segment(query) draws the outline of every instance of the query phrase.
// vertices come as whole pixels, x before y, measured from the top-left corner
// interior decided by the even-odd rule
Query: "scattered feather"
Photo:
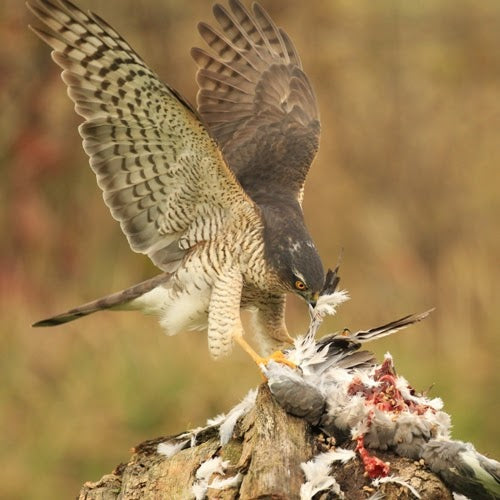
[[[257,389],[251,389],[241,402],[231,410],[224,418],[219,428],[219,433],[221,446],[227,444],[231,438],[237,421],[251,410],[255,404],[257,393]]]
[[[167,458],[171,458],[184,448],[190,440],[186,439],[181,441],[174,442],[172,441],[160,443],[157,448],[157,453],[163,455]]]
[[[339,461],[343,463],[344,464],[353,459],[356,457],[356,453],[352,450],[351,450],[338,447],[333,450],[329,452],[333,457],[333,461]]]
[[[244,476],[240,473],[235,474],[237,475],[227,478],[221,479],[217,478],[209,485],[210,489],[224,490],[227,489],[237,487],[241,484]]]
[[[339,449],[335,449],[317,455],[312,459],[300,465],[304,473],[306,481],[301,485],[300,494],[301,500],[311,500],[317,493],[327,490],[335,494],[340,498],[344,498],[344,495],[334,477],[330,475],[332,466],[335,461],[341,461],[343,464],[355,457],[355,453],[350,450]]]
[[[372,483],[375,487],[379,487],[382,483],[395,483],[400,485],[408,489],[415,497],[415,498],[420,499],[421,497],[417,490],[410,484],[405,480],[399,477],[395,476],[388,476],[384,477],[378,478],[372,481]]]
[[[207,426],[218,426],[225,420],[226,416],[226,414],[222,413],[224,414],[220,414],[212,418],[207,419],[207,423],[206,421]]]
[[[197,437],[200,431],[204,431],[207,427],[198,427],[196,428],[188,431],[176,437],[178,438],[176,439],[189,438],[190,442],[190,443],[189,447],[193,447],[196,446],[197,441]]]
[[[230,461],[223,461],[221,457],[214,457],[202,463],[196,472],[195,477],[196,479],[192,487],[192,492],[196,500],[202,500],[206,497],[206,493],[209,487],[212,487],[209,484],[210,479],[213,474],[218,474],[223,475]]]

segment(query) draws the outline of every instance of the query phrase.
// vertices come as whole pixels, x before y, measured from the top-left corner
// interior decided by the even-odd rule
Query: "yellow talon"
[[[288,366],[293,369],[297,369],[297,365],[291,361],[286,358],[284,353],[281,351],[275,351],[275,352],[270,355],[270,356],[266,358],[262,358],[262,362],[266,365],[271,360]]]
[[[267,357],[263,357],[257,354],[253,348],[239,335],[235,337],[236,342],[246,351],[258,366],[262,364],[266,366],[270,360],[283,364],[287,365],[293,369],[297,368],[297,365],[287,359],[282,351],[276,351]]]

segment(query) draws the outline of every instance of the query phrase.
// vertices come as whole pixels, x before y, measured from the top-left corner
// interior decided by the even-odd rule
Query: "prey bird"
[[[44,26],[31,29],[53,49],[52,58],[62,69],[62,78],[75,105],[75,111],[85,119],[78,129],[105,202],[135,252],[146,254],[161,271],[160,275],[127,289],[38,322],[34,326],[56,326],[103,309],[140,310],[148,314],[157,314],[168,335],[185,330],[208,331],[208,349],[214,359],[228,354],[235,340],[258,362],[262,360],[244,340],[240,313],[242,309],[253,311],[255,332],[266,354],[292,342],[284,322],[285,294],[295,293],[314,306],[324,282],[324,271],[318,252],[305,225],[301,206],[306,175],[318,148],[320,125],[315,96],[292,41],[258,3],[249,10],[238,0],[229,0],[229,8],[216,4],[212,10],[220,28],[200,22],[198,30],[210,49],[193,48],[191,53],[198,66],[197,79],[199,87],[196,108],[158,77],[111,26],[91,11],[86,13],[67,0],[29,0],[28,6]]]
[[[327,335],[316,341],[315,336],[325,317],[336,313],[337,307],[350,298],[346,290],[336,290],[340,280],[337,267],[334,271],[329,271],[315,308],[311,312],[311,320],[307,333],[296,338],[293,345],[282,353],[295,368],[270,360],[260,366],[272,395],[285,411],[308,422],[313,455],[299,465],[305,476],[300,488],[300,499],[307,500],[318,498],[347,498],[347,493],[340,488],[346,486],[352,491],[372,491],[371,499],[383,498],[383,483],[394,483],[408,491],[399,495],[405,498],[429,498],[430,489],[425,485],[425,497],[420,495],[424,487],[420,472],[396,461],[386,462],[385,452],[417,462],[419,468],[425,467],[436,473],[450,490],[474,500],[492,500],[500,498],[500,463],[479,453],[471,443],[453,440],[451,436],[451,416],[444,411],[442,399],[417,392],[402,375],[396,372],[391,354],[387,353],[380,364],[372,352],[364,349],[365,343],[393,334],[427,318],[432,310],[406,316],[378,327],[351,332],[347,329]],[[182,450],[201,445],[218,433],[220,448],[226,446],[235,437],[234,428],[244,428],[247,416],[261,406],[256,390],[252,389],[241,402],[227,413],[207,421],[207,425],[170,438],[158,444],[157,453],[167,461]],[[239,488],[249,469],[244,463],[241,468],[231,468],[232,476],[219,480],[224,471],[214,470],[217,478],[210,482],[210,489]],[[222,458],[213,456],[199,466],[205,470]],[[352,460],[357,460],[364,473],[345,465]],[[202,486],[199,480],[193,484],[193,493]]]

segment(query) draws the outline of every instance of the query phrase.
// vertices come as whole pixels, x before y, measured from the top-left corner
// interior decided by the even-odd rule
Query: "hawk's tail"
[[[72,309],[66,312],[34,323],[32,327],[44,327],[55,326],[66,323],[101,310],[112,309],[126,309],[134,299],[136,299],[160,285],[168,281],[171,275],[168,273],[163,273],[159,275],[126,289],[106,296]]]

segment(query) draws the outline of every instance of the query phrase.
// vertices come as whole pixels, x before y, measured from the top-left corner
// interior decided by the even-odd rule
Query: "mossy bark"
[[[207,489],[207,499],[251,499],[264,498],[289,500],[299,498],[301,485],[305,482],[300,464],[332,446],[332,440],[323,436],[320,430],[310,426],[305,420],[287,414],[275,401],[266,385],[262,385],[259,390],[255,407],[237,423],[230,441],[221,448],[217,431],[212,427],[197,435],[197,445],[181,451],[169,458],[157,453],[158,444],[169,439],[164,437],[144,442],[137,446],[129,462],[118,466],[113,473],[103,476],[98,482],[86,482],[79,495],[79,500],[152,499],[190,499],[197,469],[208,459],[218,456],[230,462],[223,477],[234,477],[238,472],[243,475],[240,485],[223,490]],[[422,499],[452,499],[452,495],[439,478],[427,470],[422,464],[387,453],[377,452],[377,456],[390,463],[392,473],[408,481],[419,493]],[[356,459],[344,465],[334,465],[332,473],[349,500],[368,498],[374,491],[360,461]],[[386,483],[380,487],[386,499],[412,499],[413,495],[405,487],[392,483]],[[333,497],[325,492],[314,497],[325,500]],[[351,443],[336,443],[345,447]]]

